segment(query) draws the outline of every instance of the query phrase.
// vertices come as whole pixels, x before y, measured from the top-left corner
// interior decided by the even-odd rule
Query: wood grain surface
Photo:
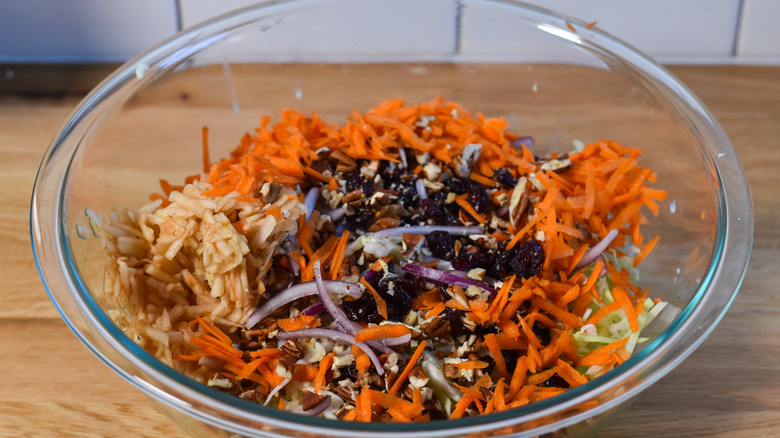
[[[632,407],[596,436],[602,438],[631,437],[740,437],[777,436],[780,432],[780,330],[778,323],[780,296],[775,280],[780,276],[780,67],[720,66],[677,66],[670,68],[709,107],[729,135],[741,159],[751,187],[755,210],[755,242],[750,267],[740,292],[733,305],[711,336],[682,364],[642,394]],[[153,436],[181,437],[185,434],[158,410],[138,391],[107,368],[83,346],[60,319],[38,277],[29,240],[29,215],[30,195],[39,162],[49,142],[79,100],[79,96],[37,97],[6,95],[0,96],[0,211],[0,245],[0,278],[4,279],[0,300],[0,366],[0,437],[49,436],[142,437]]]

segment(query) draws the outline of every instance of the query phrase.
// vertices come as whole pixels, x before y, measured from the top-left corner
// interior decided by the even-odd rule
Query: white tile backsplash
[[[127,60],[179,30],[227,12],[261,2],[256,0],[135,0],[128,2],[102,0],[0,0],[0,62],[98,62]],[[665,62],[720,63],[748,62],[780,63],[780,0],[664,0],[642,1],[620,0],[525,0],[530,3],[581,19],[586,22],[597,21],[597,26],[656,58]],[[492,41],[491,49],[497,52],[508,49],[489,36],[501,30],[500,20],[491,22],[487,32],[478,14],[466,14],[459,24],[456,13],[445,11],[427,12],[438,14],[435,27],[431,32],[451,32],[453,41],[438,40],[427,47],[415,47],[416,51],[445,50],[458,45],[464,54],[488,40]],[[365,0],[361,6],[363,12],[346,16],[347,12],[333,11],[345,15],[342,21],[346,26],[361,25],[360,13],[383,17],[388,24],[394,20],[392,11],[371,0]],[[312,52],[332,47],[340,41],[316,41],[311,47]],[[396,42],[371,41],[381,52]],[[295,40],[296,31],[290,26],[291,44],[304,44],[302,37]],[[504,38],[504,45],[511,44],[512,38]],[[436,3],[439,7],[448,2],[441,0]],[[401,44],[413,45],[411,38]],[[506,29],[517,34],[518,29]]]
[[[774,0],[744,0],[736,53],[738,57],[755,58],[780,58],[780,1]]]
[[[175,0],[144,0],[122,1],[90,0],[35,0],[13,1],[8,0],[0,2],[0,62],[98,62],[127,60],[177,31],[177,22]]]
[[[525,0],[529,3],[558,12],[589,23],[595,21],[597,27],[611,34],[655,58],[718,57],[724,58],[730,56],[733,49],[739,13],[739,0],[664,0],[642,1],[617,0]],[[474,28],[485,26],[485,23],[473,23]]]
[[[457,8],[455,2],[447,0],[420,1],[416,0],[394,0],[390,2],[376,2],[361,0],[338,3],[329,1],[311,2],[312,7],[284,15],[275,15],[281,8],[269,7],[270,17],[248,25],[250,31],[242,32],[241,39],[233,39],[223,48],[218,47],[208,53],[208,62],[219,62],[220,57],[247,61],[270,60],[286,62],[313,61],[323,59],[334,60],[333,55],[337,55],[339,60],[348,61],[354,56],[375,61],[399,60],[413,60],[431,56],[442,59],[453,54],[456,49],[457,21]],[[182,24],[186,27],[203,21],[213,15],[228,12],[233,7],[243,7],[251,2],[236,1],[218,6],[198,0],[180,0]]]

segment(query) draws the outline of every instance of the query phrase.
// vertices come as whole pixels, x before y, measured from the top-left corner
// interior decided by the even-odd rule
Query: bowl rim
[[[590,45],[592,49],[605,49],[598,43],[607,43],[607,48],[620,50],[620,62],[626,63],[682,97],[693,127],[704,128],[702,138],[719,140],[707,143],[707,163],[713,168],[717,187],[721,188],[716,200],[718,210],[717,241],[705,276],[693,299],[661,334],[623,364],[602,378],[596,379],[556,397],[504,412],[446,421],[394,425],[394,433],[386,435],[381,423],[355,423],[309,417],[265,407],[226,394],[190,379],[149,354],[118,329],[93,298],[79,276],[70,249],[70,236],[66,221],[58,222],[56,252],[44,251],[45,245],[39,232],[41,212],[46,208],[37,201],[51,155],[61,147],[63,140],[100,107],[112,92],[138,73],[139,66],[160,63],[165,68],[175,68],[177,57],[184,59],[197,52],[190,44],[201,39],[212,42],[225,36],[226,25],[253,21],[261,17],[263,12],[278,5],[303,4],[306,0],[279,0],[235,11],[213,19],[178,34],[126,63],[91,92],[71,115],[48,149],[39,169],[31,201],[31,236],[36,264],[47,291],[64,321],[87,348],[113,370],[154,399],[208,422],[229,428],[236,428],[236,424],[225,422],[223,413],[285,428],[301,428],[314,433],[339,433],[346,436],[358,436],[366,431],[382,436],[391,436],[398,432],[418,433],[414,436],[477,432],[484,426],[500,427],[517,425],[519,417],[537,419],[575,410],[554,423],[555,428],[575,423],[632,397],[664,375],[691,353],[710,333],[727,309],[728,305],[699,332],[695,342],[682,348],[678,344],[711,296],[720,291],[713,288],[726,261],[726,249],[737,245],[728,239],[731,227],[747,227],[752,247],[753,225],[751,204],[743,214],[747,220],[734,220],[726,207],[735,200],[734,194],[745,193],[750,204],[749,189],[738,159],[729,166],[720,166],[714,157],[724,153],[736,157],[733,147],[718,123],[696,97],[676,78],[650,58],[616,38],[577,19],[513,0],[483,0],[483,2],[515,7],[547,18],[561,31],[573,35],[568,26],[574,27],[580,45]],[[121,355],[132,358],[144,375],[152,377],[155,383],[148,382],[111,360],[82,330],[65,311],[50,286],[52,255],[90,328]],[[585,402],[624,385],[648,364],[670,355],[674,357],[641,381],[610,400],[608,404],[585,410],[579,409]],[[59,183],[55,218],[65,218],[68,177],[73,158],[72,154]],[[158,383],[187,397],[199,398],[203,396],[218,403],[208,409],[201,409],[160,390]],[[730,281],[733,286],[728,303],[732,301],[744,277],[750,252],[748,248],[739,277]],[[177,52],[172,57],[167,55],[173,46],[191,49]],[[728,180],[737,183],[736,188],[724,185],[724,171]],[[553,424],[540,424],[542,429]],[[727,197],[729,187],[734,193]],[[78,151],[79,139],[73,152]]]

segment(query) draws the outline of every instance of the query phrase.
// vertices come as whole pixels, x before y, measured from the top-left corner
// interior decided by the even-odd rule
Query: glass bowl
[[[643,390],[679,364],[706,338],[728,308],[744,276],[753,240],[752,202],[740,161],[717,121],[687,88],[661,66],[623,42],[578,20],[512,1],[455,0],[304,0],[269,2],[227,15],[180,33],[125,64],[87,96],[63,126],[43,158],[32,197],[31,230],[36,261],[51,299],[76,336],[104,363],[148,396],[159,408],[194,436],[307,436],[350,437],[406,435],[410,437],[481,436],[532,436],[552,432],[583,436],[593,432]],[[659,177],[655,186],[670,192],[659,213],[646,224],[646,235],[660,235],[659,244],[641,267],[642,285],[673,306],[640,351],[610,373],[556,397],[500,413],[453,420],[408,424],[366,424],[311,418],[260,406],[220,392],[182,376],[139,347],[110,321],[103,297],[104,257],[99,239],[90,237],[88,211],[105,214],[116,206],[140,207],[158,187],[158,180],[179,181],[200,168],[201,127],[209,126],[212,157],[226,156],[244,133],[255,128],[264,114],[276,118],[281,108],[294,107],[304,112],[317,111],[324,120],[338,120],[355,109],[366,110],[387,99],[400,97],[413,104],[439,96],[490,116],[505,116],[511,130],[535,137],[537,154],[571,151],[573,142],[608,138],[641,148],[640,165],[653,168]]]

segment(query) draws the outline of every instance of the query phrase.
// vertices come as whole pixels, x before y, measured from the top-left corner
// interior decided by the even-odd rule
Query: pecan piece
[[[363,191],[360,189],[356,189],[346,194],[341,198],[341,202],[345,204],[350,204],[350,206],[353,202],[362,200],[363,196]]]
[[[369,229],[370,232],[375,232],[384,229],[389,228],[393,228],[398,227],[401,223],[401,219],[386,216],[378,219]]]
[[[540,169],[545,170],[552,171],[556,173],[562,173],[572,168],[573,164],[571,160],[567,155],[555,159],[551,159],[541,164]]]
[[[454,366],[455,365],[449,363],[445,363],[444,366],[444,375],[449,379],[456,379],[458,378],[460,373],[458,368]]]
[[[280,348],[282,351],[298,360],[302,359],[305,355],[305,348],[294,338],[289,340],[284,344]]]
[[[307,411],[315,407],[321,403],[326,397],[325,395],[317,394],[310,391],[306,391],[302,399],[302,407],[303,411]]]
[[[261,203],[268,204],[275,202],[281,189],[281,185],[277,183],[263,183],[258,191],[257,196]]]
[[[338,396],[342,398],[345,402],[350,403],[354,403],[354,394],[353,390],[344,386],[339,385],[336,389],[335,391]]]
[[[421,324],[420,327],[423,332],[431,339],[438,339],[442,338],[446,336],[450,333],[450,323],[446,320],[440,316],[436,316],[430,321]]]
[[[529,191],[528,179],[525,177],[521,177],[512,192],[511,199],[510,197],[509,211],[510,219],[512,224],[515,228],[519,228],[526,211],[528,208],[530,201],[528,193]]]

